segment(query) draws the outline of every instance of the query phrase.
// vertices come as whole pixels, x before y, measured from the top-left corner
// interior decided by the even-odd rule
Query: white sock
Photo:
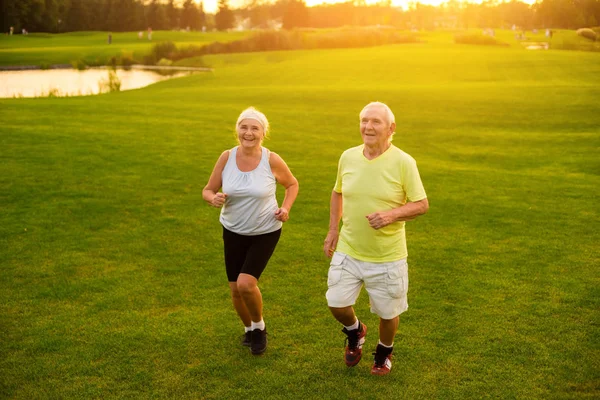
[[[252,326],[245,326],[244,328],[246,333],[247,332],[248,332],[252,330],[251,327]]]
[[[256,322],[252,321],[251,327],[251,331],[252,330],[258,329],[261,330],[261,331],[265,329],[265,324],[263,319],[260,320],[262,321]]]
[[[393,342],[391,346],[390,344],[389,346],[382,343],[380,339],[379,341],[379,345],[383,345],[382,346],[390,349],[393,348]]]
[[[344,326],[348,331],[353,330],[354,330],[358,329],[359,325],[359,320],[357,319],[353,325],[349,326]]]

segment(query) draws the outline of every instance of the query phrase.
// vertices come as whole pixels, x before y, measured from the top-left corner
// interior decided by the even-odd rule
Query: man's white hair
[[[375,102],[371,102],[364,107],[361,111],[359,115],[359,120],[362,120],[362,116],[365,111],[369,108],[374,107],[378,107],[383,109],[386,115],[389,125],[395,124],[395,117],[389,106],[382,102],[376,101]],[[391,143],[396,132],[394,131],[389,137],[388,143]]]
[[[243,111],[239,116],[236,123],[236,131],[242,121],[246,119],[251,119],[257,121],[263,127],[264,133],[263,138],[266,137],[269,130],[269,122],[264,114],[253,107],[249,107]]]
[[[361,111],[358,118],[362,118],[362,116],[365,110],[371,107],[379,107],[384,109],[386,114],[387,119],[389,124],[395,123],[395,117],[392,111],[389,106],[382,102],[376,101],[372,102],[371,102],[364,107]]]

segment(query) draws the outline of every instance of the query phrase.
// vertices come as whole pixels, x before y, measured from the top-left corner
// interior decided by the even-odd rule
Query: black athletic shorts
[[[281,235],[281,229],[270,233],[260,235],[252,236],[241,235],[230,231],[223,227],[224,252],[227,276],[229,282],[236,282],[240,273],[248,274],[254,277],[258,280],[273,253]]]

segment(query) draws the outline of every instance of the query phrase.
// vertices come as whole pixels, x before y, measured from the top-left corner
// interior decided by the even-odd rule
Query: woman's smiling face
[[[254,147],[260,145],[264,137],[264,129],[261,124],[257,121],[253,119],[243,119],[238,125],[237,130],[238,136],[238,140],[241,145],[245,147]]]

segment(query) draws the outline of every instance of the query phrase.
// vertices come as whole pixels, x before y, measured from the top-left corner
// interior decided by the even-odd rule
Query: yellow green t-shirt
[[[364,144],[345,151],[340,158],[334,191],[342,194],[342,225],[337,250],[359,260],[370,262],[388,262],[406,258],[407,252],[405,233],[405,225],[403,221],[395,222],[378,230],[371,228],[366,217],[373,212],[384,211],[400,207],[408,201],[413,202],[427,198],[414,158],[392,144],[381,156],[369,161],[363,154]]]

